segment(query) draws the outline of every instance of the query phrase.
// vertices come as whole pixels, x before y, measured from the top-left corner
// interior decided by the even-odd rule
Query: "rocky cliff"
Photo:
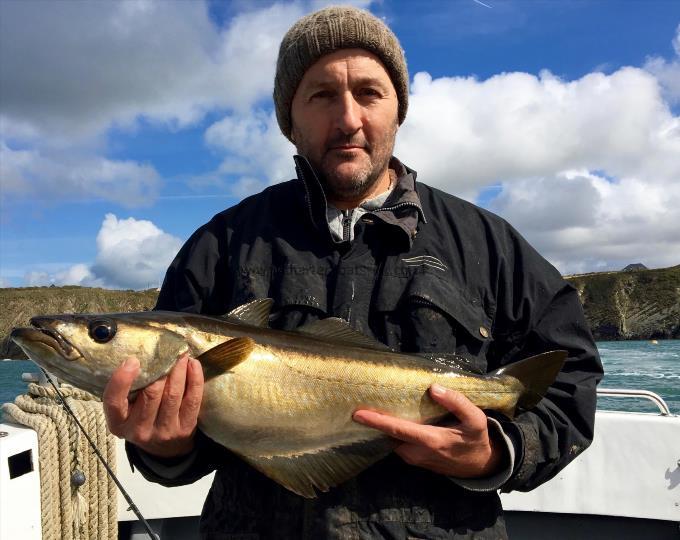
[[[566,277],[577,288],[593,333],[599,340],[680,338],[680,265],[665,269],[625,271],[587,274]],[[12,328],[19,326],[28,326],[30,318],[36,315],[54,313],[93,313],[139,311],[151,309],[156,302],[157,290],[135,291],[125,291],[67,286],[52,287],[0,288],[0,358],[25,358],[22,351],[8,339]]]
[[[648,270],[634,269],[628,271],[597,273],[566,277],[578,290],[588,320],[596,340],[617,340],[621,339],[636,340],[680,338],[680,265],[668,268]]]

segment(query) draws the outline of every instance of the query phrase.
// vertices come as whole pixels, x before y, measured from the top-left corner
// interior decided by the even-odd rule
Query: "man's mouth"
[[[328,153],[332,153],[338,155],[346,154],[347,157],[352,156],[359,154],[363,152],[368,153],[365,147],[360,145],[335,145],[329,148]]]

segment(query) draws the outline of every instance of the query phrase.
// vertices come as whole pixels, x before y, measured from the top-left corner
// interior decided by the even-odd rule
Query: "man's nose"
[[[346,92],[342,97],[338,105],[339,109],[337,113],[337,127],[344,133],[348,135],[357,132],[363,125],[361,114],[361,108],[351,92]]]

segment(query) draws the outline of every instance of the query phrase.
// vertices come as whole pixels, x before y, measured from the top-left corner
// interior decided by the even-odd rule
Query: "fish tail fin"
[[[496,376],[510,376],[520,381],[524,388],[518,399],[517,406],[523,409],[529,409],[533,407],[542,399],[562,368],[568,355],[567,351],[559,350],[544,353],[503,366],[489,375]],[[515,414],[508,414],[509,410],[506,414],[512,418]]]

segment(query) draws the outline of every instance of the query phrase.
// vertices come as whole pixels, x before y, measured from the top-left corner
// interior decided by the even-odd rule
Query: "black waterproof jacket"
[[[296,157],[298,179],[275,185],[221,213],[193,234],[170,265],[158,300],[157,309],[221,315],[252,299],[270,297],[275,300],[271,326],[291,330],[305,323],[330,316],[341,317],[358,330],[398,350],[409,352],[455,352],[469,357],[475,366],[485,372],[547,350],[565,349],[570,356],[553,386],[537,407],[510,420],[495,414],[516,450],[511,476],[501,489],[530,490],[552,477],[590,444],[593,435],[596,384],[603,373],[597,351],[584,318],[577,291],[504,220],[465,201],[415,181],[415,173],[394,159],[392,165],[400,174],[398,183],[381,210],[366,213],[355,225],[353,242],[334,241],[326,220],[326,201],[321,185],[306,160]],[[188,462],[157,460],[158,467],[150,466],[150,457],[128,444],[129,457],[148,479],[167,485],[187,484],[216,469],[217,473],[203,510],[200,530],[206,539],[325,538],[506,538],[498,492],[466,490],[451,479],[405,463],[393,454],[348,482],[308,501],[281,487],[199,432],[197,450]],[[159,473],[164,467],[181,473]]]

